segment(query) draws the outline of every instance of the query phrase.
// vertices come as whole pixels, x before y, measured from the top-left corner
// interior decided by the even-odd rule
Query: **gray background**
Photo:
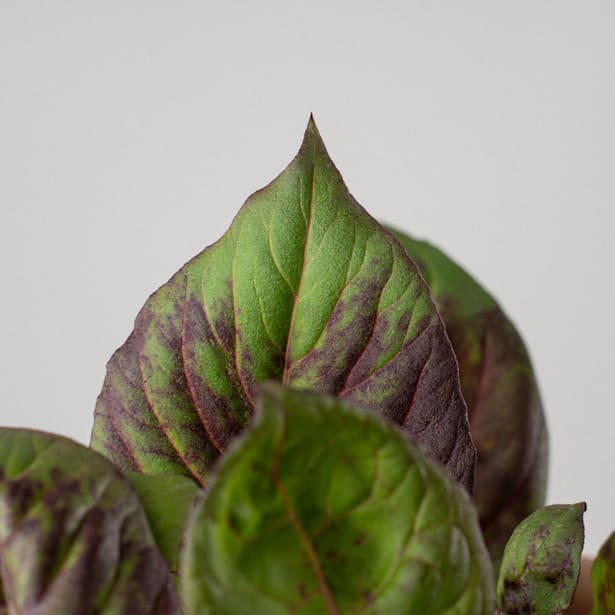
[[[612,233],[615,190],[615,4],[611,2],[249,2],[0,2],[0,422],[60,432],[86,443],[107,359],[129,334],[134,317],[147,296],[187,260],[222,234],[247,196],[281,171],[297,150],[310,110],[352,193],[372,214],[435,242],[460,261],[495,294],[524,335],[534,361],[547,411],[551,437],[550,502],[588,501],[586,549],[592,553],[615,526],[613,348],[615,342]]]

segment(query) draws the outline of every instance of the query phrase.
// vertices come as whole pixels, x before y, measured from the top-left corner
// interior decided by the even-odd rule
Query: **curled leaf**
[[[547,430],[538,388],[529,357],[519,333],[493,298],[470,275],[434,246],[394,231],[399,240],[417,264],[430,287],[458,359],[462,392],[467,403],[472,436],[478,452],[477,469],[473,497],[478,509],[482,530],[494,561],[498,562],[513,530],[524,518],[544,504],[547,478],[548,452]]]
[[[190,518],[180,572],[182,593],[189,614],[295,613],[428,614],[460,613],[492,615],[494,607],[492,569],[479,529],[475,511],[468,494],[437,465],[428,460],[397,428],[368,411],[360,410],[334,397],[284,388],[272,382],[262,388],[259,407],[251,425],[223,457],[213,480]]]
[[[615,532],[613,532],[601,547],[594,562],[591,575],[593,600],[592,615],[611,615],[615,614]]]
[[[178,613],[178,604],[167,565],[155,545],[137,497],[115,468],[99,454],[65,438],[45,433],[18,429],[0,429],[0,568],[5,599],[10,613],[44,613],[48,615],[81,615],[85,613],[152,614]]]
[[[511,615],[530,613],[561,614],[570,605],[579,576],[581,555],[584,539],[583,513],[586,509],[585,502],[571,505],[552,505],[543,507],[524,520],[514,531],[505,549],[497,586],[498,606],[502,614]]]
[[[293,387],[324,391],[370,408],[402,426],[428,455],[446,465],[453,477],[471,489],[476,455],[469,433],[466,407],[460,392],[456,359],[426,284],[400,244],[354,201],[329,157],[314,123],[310,120],[300,152],[279,177],[249,198],[224,236],[189,262],[146,302],[126,343],[111,358],[96,410],[91,444],[123,469],[154,473],[181,473],[204,485],[217,457],[246,424],[253,411],[257,383],[273,378]]]

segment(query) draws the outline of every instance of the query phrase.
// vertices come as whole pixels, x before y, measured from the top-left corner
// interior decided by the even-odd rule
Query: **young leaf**
[[[497,587],[497,595],[499,611],[508,615],[530,613],[560,614],[570,605],[578,579],[584,537],[583,514],[586,508],[585,502],[571,505],[552,505],[541,508],[526,519],[515,529],[505,549]]]
[[[320,394],[288,389],[272,382],[262,387],[259,408],[250,427],[222,459],[215,476],[189,521],[179,577],[188,614],[280,613],[347,613],[366,614],[455,613],[492,615],[494,607],[492,571],[471,500],[464,489],[452,481],[440,466],[429,461],[397,428],[368,411],[359,410],[338,399]]]
[[[466,407],[460,392],[456,359],[426,284],[400,244],[358,205],[346,188],[311,119],[299,153],[283,173],[270,184],[250,197],[223,238],[190,261],[146,302],[126,343],[111,358],[97,406],[91,445],[124,469],[151,473],[182,473],[204,485],[214,461],[246,424],[252,412],[256,384],[271,378],[295,387],[331,393],[376,411],[401,425],[427,454],[446,465],[453,477],[471,488],[476,455],[469,433]]]
[[[615,614],[615,533],[614,531],[600,549],[592,567],[592,588],[593,600],[592,615],[610,615]]]
[[[159,549],[169,565],[171,572],[177,575],[179,564],[179,554],[187,518],[200,489],[193,480],[176,474],[166,475],[147,475],[135,472],[127,472],[125,476],[139,497],[142,506]]]
[[[87,613],[165,614],[178,612],[178,604],[167,565],[157,550],[136,495],[114,467],[100,455],[70,440],[50,434],[20,429],[0,429],[0,568],[5,599],[9,613],[44,613],[48,615],[80,615]]]
[[[546,426],[540,397],[530,360],[520,335],[493,298],[465,271],[434,246],[393,231],[417,264],[430,287],[458,359],[462,392],[467,402],[472,436],[478,452],[477,471],[473,494],[486,543],[494,560],[498,562],[513,530],[523,519],[544,504],[547,478],[548,446]]]

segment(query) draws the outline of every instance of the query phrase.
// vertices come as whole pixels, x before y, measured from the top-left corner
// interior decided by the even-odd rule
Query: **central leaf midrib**
[[[290,350],[291,342],[296,316],[297,309],[305,275],[305,269],[307,261],[307,254],[313,217],[314,201],[314,189],[316,170],[315,163],[312,163],[311,170],[311,177],[309,199],[309,209],[306,223],[305,240],[303,250],[302,262],[299,274],[299,280],[292,308],[287,337],[284,358],[284,363],[282,375],[282,382],[285,386],[289,384],[290,358]]]
[[[273,483],[280,496],[284,508],[291,525],[295,528],[306,551],[310,565],[315,575],[323,597],[328,609],[330,615],[341,615],[335,603],[333,595],[319,562],[318,557],[309,535],[303,527],[292,506],[285,489],[279,478],[279,466],[280,458],[287,431],[287,420],[285,416],[281,436],[275,451],[270,474]]]

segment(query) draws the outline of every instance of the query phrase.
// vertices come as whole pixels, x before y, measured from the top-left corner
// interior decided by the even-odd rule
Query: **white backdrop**
[[[107,359],[129,334],[135,315],[147,296],[192,256],[221,235],[248,194],[272,180],[295,155],[311,110],[332,156],[355,197],[375,216],[437,243],[474,273],[497,297],[524,335],[537,371],[551,432],[550,502],[588,501],[586,550],[593,553],[615,525],[615,461],[613,275],[615,248],[611,240],[615,195],[615,4],[606,1],[480,2],[250,2],[6,2],[0,3],[0,423],[56,431],[87,443]]]

